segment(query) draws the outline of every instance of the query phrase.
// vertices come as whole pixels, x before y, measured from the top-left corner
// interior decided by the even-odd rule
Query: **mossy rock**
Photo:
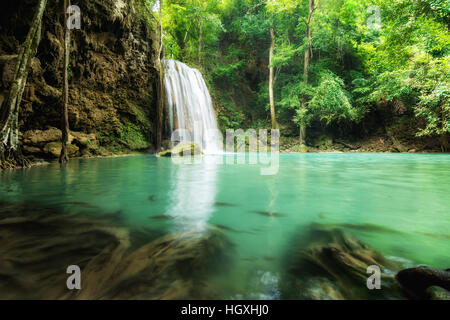
[[[184,143],[179,143],[178,145],[171,149],[163,151],[159,153],[158,152],[158,157],[184,156],[196,156],[203,155],[203,152],[201,148],[198,143],[192,142],[182,142]]]
[[[395,278],[403,294],[408,298],[414,300],[450,300],[450,269],[442,270],[426,266],[420,266],[418,267],[410,268],[399,271],[396,275]]]
[[[307,146],[305,145],[301,145],[297,147],[296,150],[297,152],[302,153],[308,153],[309,150]]]
[[[60,154],[61,154],[62,144],[61,142],[50,142],[44,146],[44,152],[49,155],[50,155],[55,158],[59,158]],[[69,157],[71,157],[78,156],[79,152],[79,148],[75,145],[71,144],[67,144],[67,150]]]
[[[435,286],[429,287],[427,291],[430,296],[430,300],[443,300],[450,301],[450,292],[446,290],[443,288]]]

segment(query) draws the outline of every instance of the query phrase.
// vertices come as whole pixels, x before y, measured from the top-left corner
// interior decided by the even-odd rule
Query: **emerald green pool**
[[[64,206],[67,210],[96,212],[100,210],[108,212],[120,211],[120,223],[127,226],[145,226],[163,233],[204,229],[209,225],[219,225],[235,245],[233,269],[226,275],[216,274],[213,281],[220,290],[223,298],[279,299],[278,280],[283,271],[281,260],[289,253],[292,236],[306,231],[313,222],[348,229],[360,239],[386,256],[401,261],[405,266],[423,264],[445,269],[450,267],[450,155],[438,154],[281,154],[278,174],[266,176],[260,174],[260,168],[268,165],[232,164],[217,164],[213,156],[205,156],[199,163],[176,164],[170,159],[146,156],[104,159],[72,160],[65,169],[56,164],[24,170],[0,173],[0,200],[17,202],[27,200]]]

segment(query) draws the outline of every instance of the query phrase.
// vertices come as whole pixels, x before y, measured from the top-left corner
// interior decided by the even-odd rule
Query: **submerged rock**
[[[327,278],[319,277],[315,277],[307,280],[304,293],[303,295],[307,297],[312,300],[344,300],[344,297],[340,291],[340,290],[336,283],[333,282]]]
[[[236,207],[237,205],[235,204],[223,202],[215,202],[215,204],[214,205],[218,207]]]
[[[405,269],[398,272],[395,278],[402,292],[407,298],[417,300],[426,300],[430,299],[441,300],[450,300],[450,269],[444,271],[424,266]]]
[[[450,302],[450,291],[447,290],[437,286],[433,286],[427,289],[427,293],[429,294],[429,299],[432,300],[449,300]]]
[[[203,152],[201,148],[197,143],[193,142],[183,142],[178,144],[178,145],[171,149],[163,151],[159,153],[158,152],[158,157],[184,156],[194,156],[203,155]]]
[[[107,248],[112,248],[128,241],[127,231],[110,222],[108,223],[92,218],[69,213],[55,207],[43,206],[33,202],[20,203],[18,204],[1,202],[0,207],[0,275],[0,299],[58,299],[67,294],[66,281],[68,276],[65,271],[69,265],[78,265],[83,271],[90,260],[99,255]]]
[[[207,283],[209,272],[224,265],[231,245],[222,232],[211,228],[207,233],[186,233],[172,234],[159,238],[136,250],[123,259],[117,266],[106,282],[105,291],[97,291],[96,286],[96,281],[90,281],[91,285],[97,294],[89,295],[89,298],[130,299],[194,299],[217,298],[218,294]]]
[[[161,236],[150,230],[124,228],[117,224],[117,215],[93,215],[68,213],[57,207],[28,202],[16,204],[0,202],[0,299],[192,299],[219,298],[218,294],[209,284],[209,276],[211,271],[226,267],[232,245],[223,232],[212,227],[203,232],[178,233]],[[65,271],[69,265],[76,265],[80,267],[82,274],[81,290],[70,291],[65,287],[68,276]]]
[[[326,227],[319,225],[312,225],[308,234],[294,240],[291,245],[294,249],[289,252],[285,262],[287,271],[282,284],[284,298],[307,299],[361,299],[392,298],[399,297],[395,283],[392,270],[399,270],[401,265],[385,258],[382,254],[360,241],[353,235],[340,229]],[[377,266],[382,270],[381,278],[382,290],[368,290],[367,285],[367,279],[371,274],[367,274],[367,268],[373,265]]]
[[[270,211],[265,211],[253,210],[249,212],[257,214],[264,216],[271,217],[284,217],[287,215],[283,214]]]

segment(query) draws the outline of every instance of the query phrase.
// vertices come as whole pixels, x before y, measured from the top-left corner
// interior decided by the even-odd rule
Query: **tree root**
[[[0,169],[4,170],[6,169],[27,168],[31,167],[31,161],[24,156],[21,151],[20,148],[16,150],[9,148],[2,146],[4,147],[0,147]]]

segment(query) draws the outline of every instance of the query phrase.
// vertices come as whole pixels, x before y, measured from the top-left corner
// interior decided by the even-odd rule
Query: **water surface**
[[[101,211],[120,211],[120,223],[126,226],[147,226],[165,233],[204,229],[213,224],[224,231],[235,245],[232,270],[226,275],[216,274],[212,279],[224,298],[279,298],[278,282],[284,271],[282,261],[292,249],[292,236],[307,232],[311,223],[331,225],[351,231],[361,240],[389,257],[402,261],[406,265],[426,264],[438,268],[450,268],[450,156],[438,154],[282,154],[280,158],[278,175],[266,176],[260,174],[260,169],[268,165],[230,164],[217,164],[215,156],[206,156],[196,163],[176,164],[170,159],[147,156],[105,159],[72,160],[65,169],[56,164],[24,170],[0,173],[0,200],[17,201],[32,200],[64,207],[68,210],[96,212]]]

